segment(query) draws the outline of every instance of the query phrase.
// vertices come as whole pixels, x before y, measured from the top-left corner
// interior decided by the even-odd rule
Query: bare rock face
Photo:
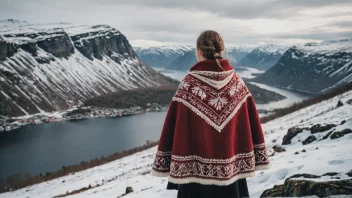
[[[58,36],[52,37],[38,41],[37,44],[38,46],[47,52],[59,58],[64,58],[69,56],[74,53],[74,49],[70,41],[70,40],[69,36],[65,33],[62,33],[62,34]]]
[[[16,51],[16,46],[13,44],[8,43],[2,39],[1,38],[0,36],[0,61],[2,61],[6,59],[6,57],[10,57],[14,55],[14,54],[17,50]]]

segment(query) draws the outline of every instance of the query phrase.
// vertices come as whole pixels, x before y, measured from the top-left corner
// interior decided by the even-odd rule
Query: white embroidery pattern
[[[196,155],[184,156],[171,155],[170,152],[162,152],[158,151],[156,158],[153,165],[153,170],[157,176],[158,175],[166,176],[169,170],[169,177],[173,178],[174,181],[180,182],[190,180],[186,178],[193,178],[192,181],[197,181],[202,180],[206,183],[217,183],[216,180],[220,181],[229,180],[238,177],[243,178],[258,169],[262,170],[270,167],[268,157],[266,151],[266,146],[247,153],[241,153],[227,159],[210,159],[201,157]],[[164,162],[168,162],[171,158],[171,164]]]
[[[209,72],[199,71],[188,74],[180,84],[179,88],[172,100],[182,103],[189,108],[219,132],[223,129],[228,122],[233,118],[242,105],[251,94],[242,79],[232,70],[224,72]],[[211,81],[217,80],[218,79],[228,80],[228,83],[220,83],[223,81],[219,81],[221,86],[220,88]],[[200,75],[208,77],[199,79],[195,74]]]
[[[203,100],[206,98],[206,94],[201,88],[197,87],[193,87],[192,89],[192,93],[201,97],[202,101]]]
[[[167,152],[157,151],[155,159],[153,165],[153,169],[159,172],[165,172],[170,170],[171,158],[171,152]]]

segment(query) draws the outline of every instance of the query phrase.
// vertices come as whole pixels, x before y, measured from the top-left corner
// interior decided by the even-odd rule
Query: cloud
[[[13,18],[37,23],[54,22],[66,22],[82,24],[108,24],[121,31],[135,45],[148,45],[164,43],[181,43],[193,45],[200,32],[211,28],[221,33],[227,45],[256,45],[261,43],[292,44],[315,41],[338,39],[348,37],[352,30],[352,1],[340,0],[252,0],[248,1],[232,0],[219,0],[215,1],[205,0],[179,0],[175,1],[155,0],[117,0],[62,0],[58,1],[38,0],[0,0],[0,19]]]

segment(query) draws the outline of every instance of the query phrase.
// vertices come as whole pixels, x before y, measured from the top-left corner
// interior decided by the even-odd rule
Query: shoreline
[[[83,161],[78,164],[68,165],[69,166],[64,166],[56,171],[52,172],[47,172],[44,174],[41,173],[38,175],[31,176],[30,174],[21,173],[8,176],[4,178],[0,178],[0,194],[3,193],[13,191],[44,182],[59,178],[65,176],[69,175],[73,175],[77,172],[83,171],[92,168],[106,164],[111,162],[134,154],[145,150],[149,149],[158,145],[159,141],[151,141],[147,140],[145,144],[140,146],[134,147],[130,149],[120,151],[104,157],[98,157],[87,161]]]
[[[49,112],[45,112],[34,114],[22,116],[14,117],[3,117],[0,121],[0,133],[5,132],[9,132],[13,130],[18,129],[27,125],[35,125],[55,122],[68,121],[76,121],[88,119],[93,118],[117,118],[137,115],[149,112],[160,112],[167,111],[168,107],[157,105],[155,106],[151,106],[147,108],[137,107],[126,108],[122,109],[112,108],[106,108],[90,106],[77,107],[77,106],[67,110],[61,111]]]

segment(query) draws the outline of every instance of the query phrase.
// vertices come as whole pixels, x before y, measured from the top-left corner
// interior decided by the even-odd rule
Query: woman
[[[254,176],[256,170],[267,170],[270,166],[260,121],[252,95],[242,80],[234,70],[227,60],[223,59],[224,43],[220,35],[214,31],[205,31],[198,37],[196,55],[199,62],[192,67],[189,73],[180,84],[175,95],[172,100],[165,120],[152,171],[154,176],[168,176],[169,181],[168,189],[178,189],[178,198],[226,198],[245,197],[249,196],[245,178]]]

